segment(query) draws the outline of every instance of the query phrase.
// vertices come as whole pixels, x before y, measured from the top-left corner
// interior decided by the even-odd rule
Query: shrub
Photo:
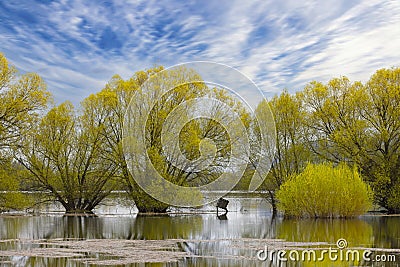
[[[387,207],[389,211],[389,213],[394,214],[399,214],[400,212],[400,181],[397,181],[391,188],[387,194]]]
[[[350,217],[360,215],[366,212],[372,206],[372,194],[369,187],[361,178],[356,168],[351,168],[345,164],[340,164],[335,167],[332,164],[324,163],[322,164],[309,164],[302,173],[291,177],[281,187],[276,195],[279,202],[278,207],[286,216],[301,217]]]
[[[10,162],[12,161],[8,161],[4,159],[0,159],[0,212],[14,210],[22,210],[26,208],[32,204],[29,196],[24,194],[20,192],[20,182],[23,171],[19,169]]]

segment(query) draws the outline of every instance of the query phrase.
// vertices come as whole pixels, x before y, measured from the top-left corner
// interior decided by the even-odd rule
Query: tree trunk
[[[140,213],[166,213],[169,206],[168,204],[164,203],[153,198],[145,192],[138,186],[137,186],[132,193],[131,191],[130,194],[132,197],[139,212]]]
[[[269,197],[268,202],[271,204],[272,208],[272,215],[274,218],[277,214],[277,203],[274,195],[274,191],[270,190],[268,191]]]
[[[67,210],[66,208],[66,215],[94,215],[94,212],[91,210],[85,210],[77,209],[73,209]]]
[[[83,203],[82,202],[76,203],[73,201],[60,201],[59,199],[59,201],[63,206],[65,209],[65,213],[69,215],[75,214],[77,215],[81,214],[80,215],[84,214],[87,215],[92,215],[94,214],[93,209],[95,208],[90,205],[86,205]]]

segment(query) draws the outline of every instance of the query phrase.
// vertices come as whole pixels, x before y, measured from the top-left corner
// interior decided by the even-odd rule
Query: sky
[[[268,98],[285,90],[292,92],[300,90],[311,80],[325,82],[334,77],[346,76],[354,81],[359,80],[364,82],[379,68],[400,67],[400,0],[367,1],[331,0],[273,0],[251,1],[236,0],[222,1],[155,1],[151,0],[125,1],[121,0],[103,1],[62,0],[56,1],[47,0],[37,1],[15,0],[11,1],[0,1],[0,50],[22,73],[35,72],[43,77],[57,104],[67,100],[77,104],[90,94],[101,90],[114,74],[118,74],[126,80],[137,71],[160,65],[167,67],[188,61],[211,61],[228,65],[238,69],[254,81]]]

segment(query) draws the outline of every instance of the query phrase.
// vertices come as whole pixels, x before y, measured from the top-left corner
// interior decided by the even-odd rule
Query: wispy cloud
[[[20,70],[38,72],[47,81],[49,89],[55,96],[57,102],[68,100],[77,103],[89,94],[100,90],[111,76],[117,73],[126,79],[138,70],[161,64],[167,66],[194,60],[211,60],[236,67],[251,78],[270,96],[286,88],[292,91],[301,89],[310,80],[327,80],[334,76],[345,75],[354,80],[366,80],[377,68],[400,66],[400,28],[400,2],[395,0],[381,1],[310,1],[238,1],[189,1],[184,3],[176,1],[125,1],[119,0],[98,2],[73,0],[69,1],[28,2],[22,1],[0,2],[0,49]]]

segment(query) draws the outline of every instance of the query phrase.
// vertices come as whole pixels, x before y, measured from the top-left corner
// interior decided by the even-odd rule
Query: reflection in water
[[[200,235],[202,231],[202,216],[198,215],[184,216],[175,216],[163,215],[157,216],[137,215],[129,226],[129,234],[124,238],[131,239],[160,240],[171,239],[182,239],[191,238]]]
[[[103,221],[101,218],[97,218],[93,216],[64,216],[58,219],[58,223],[55,224],[54,230],[51,236],[44,237],[46,238],[52,238],[57,237],[79,239],[90,239],[103,238]]]
[[[289,241],[312,242],[327,242],[335,244],[338,239],[345,238],[350,246],[361,246],[370,247],[373,243],[373,230],[371,224],[359,219],[318,219],[288,220],[284,219],[278,227],[277,232],[278,233],[277,237]]]
[[[227,220],[227,213],[222,214],[218,214],[217,212],[217,218],[220,220]]]
[[[217,214],[213,212],[198,214],[173,214],[165,216],[151,216],[129,215],[116,216],[102,215],[97,217],[59,216],[0,216],[0,250],[24,250],[37,247],[47,247],[42,243],[28,243],[4,240],[18,239],[22,240],[57,239],[66,240],[71,238],[78,239],[162,240],[169,239],[184,239],[184,241],[177,240],[172,249],[179,249],[192,255],[203,256],[207,257],[193,257],[185,258],[177,262],[148,265],[156,266],[277,266],[270,262],[261,262],[256,259],[256,253],[259,248],[263,248],[268,239],[276,238],[299,242],[327,242],[333,244],[340,238],[345,238],[351,247],[376,247],[400,249],[400,217],[388,216],[366,216],[358,219],[344,220],[339,219],[335,220],[287,220],[280,217],[272,218],[271,213],[265,209],[259,209],[262,199],[254,200],[245,199],[245,206],[238,200],[230,199],[235,210],[225,214]],[[85,263],[66,258],[14,256],[12,257],[0,257],[0,265],[4,265],[8,261],[17,266],[85,266]],[[293,264],[293,266],[332,266],[332,262],[319,262],[316,264]],[[90,257],[104,257],[100,255],[86,255]],[[364,265],[363,261],[354,265]],[[334,266],[342,266],[338,262]]]
[[[277,230],[277,237],[288,241],[305,242],[327,242],[331,244],[330,247],[337,250],[336,241],[344,238],[347,242],[349,247],[372,247],[374,239],[373,238],[373,230],[371,224],[359,219],[304,219],[302,220],[283,220]],[[349,257],[349,261],[331,261],[328,255],[321,256],[320,250],[316,252],[317,257],[323,259],[317,262],[318,266],[357,266],[362,260],[362,255],[363,251],[359,250],[360,260],[353,261],[353,258]],[[316,262],[314,261],[304,261],[302,266],[315,266]],[[345,254],[346,250],[343,251]],[[346,259],[345,255],[343,258]]]
[[[400,216],[368,216],[363,219],[368,222],[372,226],[373,230],[374,244],[372,244],[376,247],[393,248],[400,248]]]

